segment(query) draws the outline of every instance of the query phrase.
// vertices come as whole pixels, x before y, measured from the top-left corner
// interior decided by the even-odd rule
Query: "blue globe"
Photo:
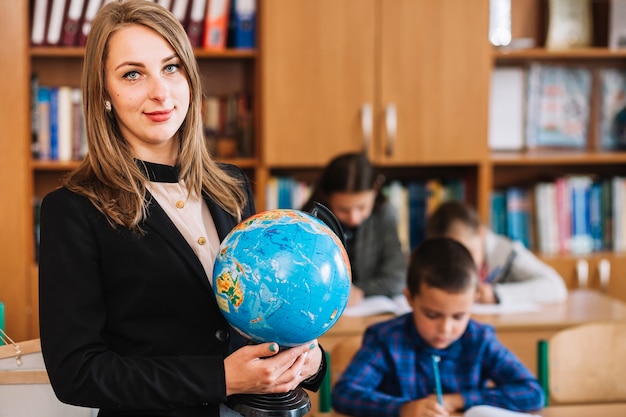
[[[284,347],[292,347],[318,338],[333,326],[347,305],[351,281],[351,269],[347,254],[339,238],[326,224],[309,214],[299,210],[277,209],[259,213],[247,219],[234,228],[222,242],[214,267],[213,276],[213,287],[218,304],[223,314],[233,327],[253,342],[275,342]]]

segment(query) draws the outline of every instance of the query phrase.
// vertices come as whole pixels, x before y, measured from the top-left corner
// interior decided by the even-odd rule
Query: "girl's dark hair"
[[[439,237],[446,236],[450,230],[451,226],[456,222],[460,222],[475,232],[479,230],[481,224],[478,214],[475,209],[468,204],[458,200],[450,200],[440,204],[437,208],[431,215],[427,222],[426,229],[426,237]]]
[[[330,194],[341,192],[354,193],[373,190],[377,191],[376,206],[380,205],[385,199],[384,195],[380,191],[384,182],[384,177],[376,172],[376,170],[364,153],[346,153],[337,156],[330,161],[324,169],[307,203],[303,206],[303,210],[309,211],[313,206],[313,202],[316,201],[327,206]]]
[[[420,293],[420,288],[422,283],[449,293],[460,293],[468,290],[477,285],[478,281],[478,273],[476,265],[471,254],[465,246],[457,241],[449,238],[442,237],[427,239],[411,252],[407,276],[407,288],[411,295],[416,295]]]

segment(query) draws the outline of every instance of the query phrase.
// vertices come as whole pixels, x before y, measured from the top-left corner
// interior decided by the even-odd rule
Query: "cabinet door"
[[[373,103],[374,89],[375,0],[264,0],[263,4],[260,40],[261,56],[261,103],[263,160],[273,167],[286,166],[323,165],[337,153],[363,149],[360,109],[363,103]]]
[[[607,294],[626,302],[626,255],[622,253],[613,253],[606,256],[602,256],[597,259],[592,270],[592,278],[595,286],[606,292]]]
[[[488,0],[390,0],[379,1],[382,30],[379,65],[381,110],[375,117],[380,119],[378,141],[374,153],[380,162],[395,164],[423,162],[474,162],[487,154],[487,122],[491,47],[488,42],[488,29],[489,7]],[[386,123],[386,109],[389,104],[395,105],[397,116],[397,135],[394,142],[390,146]]]

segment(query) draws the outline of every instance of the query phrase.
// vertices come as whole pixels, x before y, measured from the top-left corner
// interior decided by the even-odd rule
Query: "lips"
[[[151,121],[156,122],[164,122],[170,119],[171,116],[173,112],[173,110],[165,110],[161,111],[147,112],[144,113],[146,117],[148,117]]]

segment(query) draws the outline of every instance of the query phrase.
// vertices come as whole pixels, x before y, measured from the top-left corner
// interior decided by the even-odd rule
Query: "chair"
[[[544,390],[547,404],[570,404],[626,401],[626,323],[610,322],[601,322],[581,325],[562,330],[547,339],[538,341],[538,379]]]
[[[331,411],[331,398],[332,388],[348,365],[355,354],[361,346],[362,335],[345,337],[334,345],[327,354],[328,368],[325,380],[319,392],[320,413],[327,413]],[[333,416],[341,416],[334,412]]]

